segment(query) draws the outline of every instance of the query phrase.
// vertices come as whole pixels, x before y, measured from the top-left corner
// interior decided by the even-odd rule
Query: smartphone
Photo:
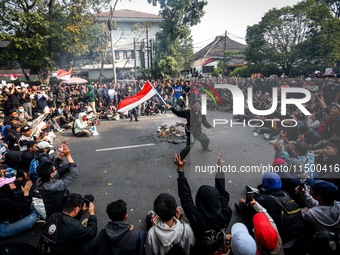
[[[84,199],[84,204],[85,202],[86,207],[89,207],[90,203],[90,201],[86,199]]]
[[[247,192],[246,201],[247,205],[248,204],[255,198],[255,193],[253,192]]]

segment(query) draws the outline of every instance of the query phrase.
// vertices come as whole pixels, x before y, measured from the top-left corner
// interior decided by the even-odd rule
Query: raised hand
[[[186,162],[186,161],[185,159],[182,163],[181,160],[180,154],[175,154],[175,162],[178,167],[179,170],[183,170],[184,168],[184,166]]]
[[[217,156],[217,164],[218,166],[222,166],[222,156],[223,152],[222,150],[219,154],[219,156]]]

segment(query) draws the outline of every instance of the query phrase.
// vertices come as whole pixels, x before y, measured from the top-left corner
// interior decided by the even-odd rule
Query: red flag
[[[118,112],[122,112],[127,111],[136,107],[156,94],[156,91],[148,81],[147,81],[142,90],[137,94],[133,96],[123,100],[118,104],[117,109],[118,107]]]

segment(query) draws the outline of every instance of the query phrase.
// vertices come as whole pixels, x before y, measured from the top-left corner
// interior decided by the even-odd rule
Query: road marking
[[[110,148],[100,149],[96,149],[97,152],[103,151],[116,150],[125,149],[134,148],[143,147],[157,145],[153,143],[149,144],[136,145],[128,146],[118,147]]]

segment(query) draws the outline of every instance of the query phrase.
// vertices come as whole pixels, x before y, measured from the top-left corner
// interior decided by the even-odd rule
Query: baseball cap
[[[333,183],[326,181],[320,180],[308,179],[307,183],[313,190],[315,194],[323,196],[331,196],[336,197],[338,193],[338,187],[333,184]]]
[[[52,148],[54,147],[47,142],[45,141],[41,141],[43,142],[39,142],[37,146],[38,146],[39,149],[49,148],[47,147]]]
[[[255,241],[252,236],[250,236],[247,228],[244,224],[240,223],[236,223],[232,226],[231,233],[232,236],[231,241],[231,247],[233,254],[238,255],[255,255],[257,249]]]
[[[30,126],[26,125],[26,126],[21,127],[20,131],[22,132],[26,132],[32,129]]]
[[[269,92],[266,92],[263,94],[268,95],[269,95]]]
[[[255,232],[255,236],[257,241],[266,249],[270,251],[274,250],[276,248],[278,241],[278,234],[276,230],[274,228],[269,221],[268,217],[263,213],[258,213],[253,217],[253,221]]]
[[[274,166],[282,164],[285,164],[285,160],[281,158],[278,158],[274,159],[274,160],[272,164]]]
[[[335,106],[340,109],[340,104],[336,103],[333,102],[332,105]]]

